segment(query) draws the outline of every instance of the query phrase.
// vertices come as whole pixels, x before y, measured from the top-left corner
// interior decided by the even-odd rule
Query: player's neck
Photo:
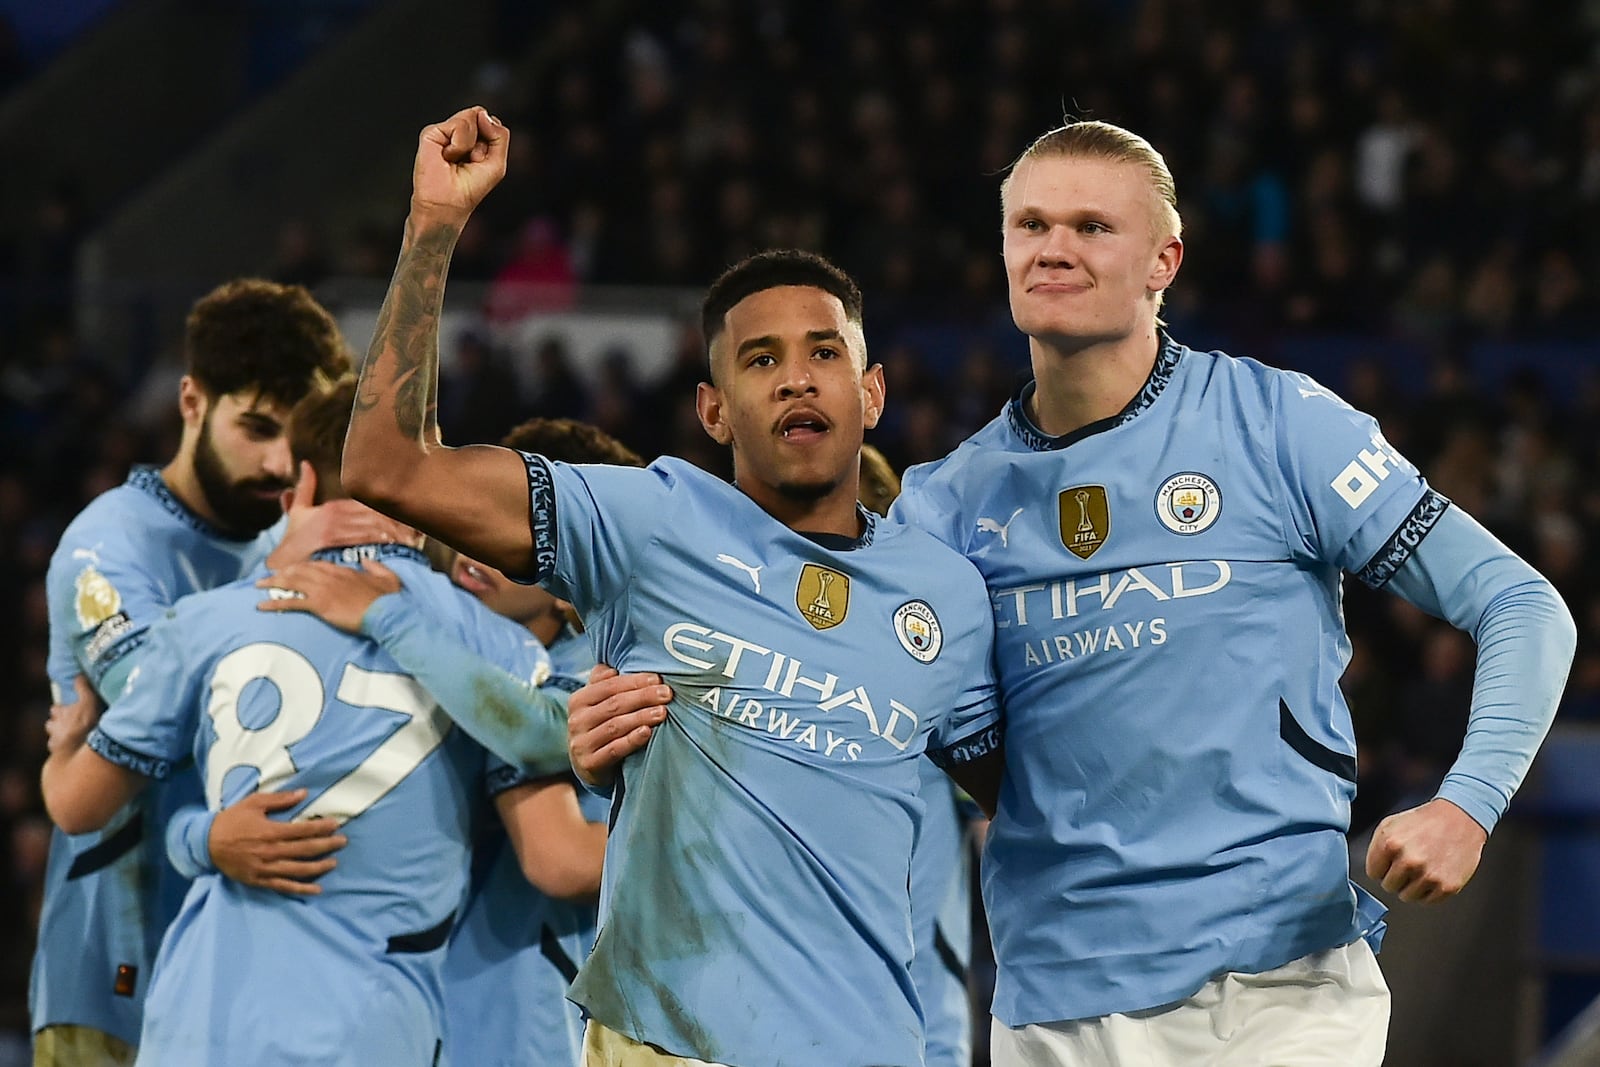
[[[787,527],[802,533],[831,534],[853,539],[861,536],[865,530],[857,506],[858,479],[850,478],[823,496],[811,499],[796,498],[780,491],[776,487],[744,482],[736,477],[735,485],[765,511]]]
[[[1036,382],[1028,413],[1042,432],[1056,438],[1120,413],[1142,389],[1153,368],[1161,343],[1153,325],[1148,330],[1109,342],[1090,343],[1074,347],[1038,338],[1030,339],[1031,362]]]
[[[197,516],[220,529],[223,525],[206,497],[194,468],[192,450],[180,447],[179,453],[159,472],[169,491],[186,507]]]

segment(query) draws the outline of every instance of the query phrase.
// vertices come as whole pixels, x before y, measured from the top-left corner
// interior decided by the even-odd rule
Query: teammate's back
[[[441,1032],[440,952],[463,891],[475,791],[483,768],[483,751],[445,718],[431,697],[370,640],[348,636],[308,616],[257,612],[262,590],[244,582],[186,599],[151,636],[153,659],[104,718],[91,745],[121,763],[141,755],[153,777],[192,749],[213,809],[235,802],[253,790],[306,788],[307,799],[290,817],[332,816],[346,821],[348,844],[316,897],[289,897],[208,875],[197,880],[162,947],[146,1009],[141,1060],[158,1063],[431,1063]],[[399,546],[368,546],[324,555],[351,565],[363,556],[383,558],[420,598],[440,628],[514,670],[513,637],[496,628],[485,637],[477,604],[428,569],[419,552]]]
[[[57,702],[65,702],[83,676],[107,703],[116,698],[141,657],[147,628],[180,596],[235,580],[257,564],[277,540],[281,491],[290,484],[293,467],[284,434],[288,412],[302,397],[319,391],[350,365],[336,322],[302,287],[244,278],[221,285],[192,306],[184,333],[185,371],[176,396],[183,425],[176,454],[161,468],[136,468],[126,483],[96,498],[70,525],[52,559],[46,585],[50,608],[49,673]],[[53,836],[29,995],[36,1063],[44,1067],[74,1067],[87,1047],[121,1063],[130,1059],[155,947],[182,894],[182,880],[160,857],[159,840],[169,811],[195,794],[181,783],[140,796],[99,838]]]

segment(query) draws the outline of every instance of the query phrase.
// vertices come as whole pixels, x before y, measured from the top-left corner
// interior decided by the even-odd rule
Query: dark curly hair
[[[535,453],[556,461],[570,463],[591,463],[638,467],[645,465],[640,457],[620,442],[595,426],[574,420],[561,418],[557,419],[534,418],[520,424],[507,433],[500,443],[505,447]]]
[[[310,392],[320,390],[352,369],[349,353],[335,320],[304,288],[255,278],[226,282],[199,300],[187,315],[185,345],[186,371],[213,398],[246,390],[290,407]]]

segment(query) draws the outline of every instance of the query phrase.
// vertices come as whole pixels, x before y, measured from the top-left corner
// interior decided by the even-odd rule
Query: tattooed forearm
[[[430,443],[437,437],[436,404],[439,353],[438,332],[447,269],[460,227],[439,224],[413,233],[408,222],[407,239],[377,322],[368,358],[362,370],[355,407],[357,416],[383,405],[387,398],[400,433],[409,440]]]

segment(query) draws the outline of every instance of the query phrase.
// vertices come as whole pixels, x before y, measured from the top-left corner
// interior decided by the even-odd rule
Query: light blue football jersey
[[[446,1059],[455,1067],[522,1067],[529,1064],[577,1067],[582,1057],[583,1022],[580,1010],[566,998],[571,984],[593,943],[596,924],[596,904],[549,897],[528,883],[501,824],[488,819],[474,844],[472,878],[467,900],[446,952],[444,978],[447,1020]],[[582,686],[595,662],[587,639],[568,627],[549,648],[553,673],[547,683],[571,692]],[[492,758],[488,782],[491,796],[529,780],[526,775]],[[590,822],[606,822],[610,801],[575,786],[581,810]]]
[[[276,530],[245,539],[228,537],[187,508],[169,490],[155,467],[136,467],[124,484],[97,497],[69,524],[52,556],[46,579],[50,626],[48,668],[55,700],[70,699],[75,677],[85,675],[104,699],[114,700],[141,657],[150,626],[180,597],[236,580],[256,567],[276,543]],[[165,928],[175,914],[188,884],[166,861],[161,843],[167,816],[181,804],[199,798],[200,786],[192,771],[182,771],[161,786],[148,789],[99,833],[69,836],[53,830],[29,993],[32,1029],[68,1024],[91,1027],[136,1044],[151,964]]]
[[[1374,422],[1307,377],[1224,355],[1190,351],[1165,337],[1145,388],[1120,415],[1056,440],[1041,434],[1024,412],[1031,385],[999,417],[943,460],[909,470],[895,516],[932,532],[978,565],[989,588],[997,630],[996,657],[1007,720],[1007,773],[986,850],[982,885],[999,967],[993,1014],[1008,1026],[1140,1010],[1182,999],[1223,971],[1258,972],[1380,930],[1382,907],[1350,883],[1345,838],[1355,786],[1355,741],[1338,681],[1350,654],[1341,614],[1341,571],[1379,586],[1401,565],[1448,505],[1383,438]]]
[[[307,614],[258,612],[262,592],[248,580],[185,599],[149,635],[149,655],[89,738],[90,747],[112,761],[158,779],[192,752],[214,811],[259,790],[309,789],[308,798],[288,818],[332,817],[342,821],[349,841],[315,897],[292,897],[207,874],[196,879],[162,945],[146,1006],[140,1064],[433,1064],[442,1046],[443,1002],[440,974],[444,945],[465,889],[471,821],[485,766],[486,752],[450,722],[431,695],[370,640],[344,634]],[[522,678],[537,670],[520,627],[501,619],[429,569],[419,551],[379,544],[317,554],[350,565],[371,557],[391,565],[440,634]]]
[[[573,986],[572,998],[608,1028],[678,1055],[750,1067],[809,1062],[837,1066],[921,1064],[923,1022],[908,970],[913,950],[908,887],[922,753],[958,763],[994,751],[1000,738],[992,668],[992,624],[982,583],[961,558],[919,531],[864,517],[862,538],[810,538],[784,527],[734,487],[684,462],[664,458],[646,469],[555,464],[527,456],[537,577],[582,614],[597,659],[626,672],[657,672],[675,689],[668,715],[645,749],[624,761],[613,807],[596,944]]]
[[[929,760],[920,765],[921,795],[925,810],[913,848],[910,888],[915,945],[911,974],[925,1015],[926,1067],[971,1067],[972,1012],[968,992],[968,977],[971,954],[971,900],[972,866],[963,807],[977,808],[964,799],[948,776]]]

